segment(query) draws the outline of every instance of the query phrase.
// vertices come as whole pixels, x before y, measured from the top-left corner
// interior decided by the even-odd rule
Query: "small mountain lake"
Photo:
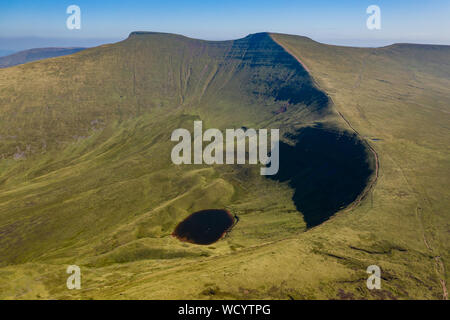
[[[182,241],[203,245],[211,244],[222,238],[229,229],[233,226],[235,219],[227,210],[221,209],[208,209],[193,213],[184,220],[179,223],[172,234],[175,237]]]

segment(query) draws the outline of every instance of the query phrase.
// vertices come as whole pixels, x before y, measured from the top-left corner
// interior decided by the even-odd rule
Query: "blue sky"
[[[240,38],[250,33],[268,31],[304,35],[325,43],[364,46],[375,46],[398,42],[435,43],[450,44],[450,1],[432,0],[425,1],[411,0],[372,0],[368,1],[362,0],[335,1],[329,0],[301,1],[282,0],[216,1],[208,0],[178,1],[172,0],[160,1],[110,0],[106,1],[88,0],[8,0],[0,2],[0,50],[19,50],[31,47],[54,45],[91,45],[123,39],[132,31],[137,30],[171,32],[202,39],[217,40]],[[367,30],[366,25],[366,8],[373,3],[381,8],[381,30]],[[66,28],[66,8],[73,3],[81,8],[81,30],[70,30]]]

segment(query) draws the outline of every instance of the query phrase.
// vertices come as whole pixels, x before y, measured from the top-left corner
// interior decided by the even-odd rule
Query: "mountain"
[[[135,31],[123,42],[84,50],[80,53],[0,70],[0,298],[162,298],[271,298],[278,299],[333,298],[441,298],[447,281],[444,266],[448,258],[448,167],[449,46],[399,45],[374,49],[328,46],[304,37],[259,32],[233,41],[203,41],[178,35]],[[171,133],[178,128],[192,129],[195,120],[202,120],[204,128],[280,128],[280,173],[270,178],[259,175],[259,165],[174,165],[170,159],[172,146]],[[195,211],[225,208],[240,218],[224,239],[205,247],[181,241],[171,235],[178,224]],[[67,265],[80,265],[83,276],[82,290],[65,290]],[[382,291],[366,289],[366,268],[374,263],[382,268]]]
[[[16,51],[10,50],[0,50],[0,57],[6,56],[14,53]]]
[[[22,51],[5,56],[0,58],[0,68],[5,68],[26,63],[39,60],[56,57],[73,54],[80,51],[86,48],[36,48]]]

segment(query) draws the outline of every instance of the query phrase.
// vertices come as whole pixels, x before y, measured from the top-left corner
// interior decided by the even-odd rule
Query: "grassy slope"
[[[334,100],[337,107],[364,136],[385,139],[374,144],[381,157],[382,175],[374,192],[352,211],[342,212],[329,221],[305,233],[305,225],[291,200],[292,191],[286,185],[260,178],[253,168],[177,167],[170,165],[170,132],[177,127],[191,128],[193,119],[203,119],[208,127],[258,126],[280,126],[287,128],[321,119],[344,128],[346,124],[333,111],[317,112],[315,106],[296,105],[283,115],[273,115],[283,104],[264,94],[268,90],[264,80],[270,74],[287,81],[293,77],[285,63],[271,59],[281,51],[268,37],[245,39],[233,42],[208,42],[161,34],[132,35],[125,42],[87,50],[75,55],[33,63],[0,71],[0,133],[1,137],[0,186],[0,298],[296,298],[397,297],[432,298],[443,294],[439,279],[444,275],[434,273],[433,257],[439,254],[445,260],[445,214],[448,198],[442,186],[449,174],[436,174],[436,184],[429,178],[431,171],[413,175],[413,161],[435,159],[436,168],[446,168],[447,153],[439,149],[433,135],[440,133],[443,147],[448,136],[444,128],[424,132],[425,139],[396,141],[399,130],[410,128],[403,116],[389,111],[390,98],[398,104],[408,100],[386,85],[392,91],[377,107],[386,111],[365,115],[374,123],[370,127],[362,123],[362,111],[354,115],[354,104],[348,105],[337,96],[338,91],[364,100],[371,92],[346,89],[345,79],[363,88],[365,81],[356,81],[361,71],[345,51],[354,52],[361,60],[367,50],[329,47],[299,37],[273,36],[284,46],[301,57],[316,80]],[[176,223],[190,212],[207,207],[226,206],[241,216],[240,222],[227,238],[211,246],[203,247],[178,242],[169,235]],[[420,75],[437,81],[434,95],[420,96],[434,112],[447,111],[442,103],[448,100],[445,69],[422,70]],[[382,292],[369,292],[365,287],[365,268],[371,264],[380,264],[385,279]],[[83,269],[83,289],[75,292],[65,289],[65,266],[78,263]],[[391,61],[401,70],[404,60],[381,51],[382,62]],[[383,123],[397,120],[381,132],[364,131]],[[256,47],[258,60],[262,49],[267,50],[267,60],[256,61],[250,50]],[[427,119],[430,124],[448,124],[444,116]],[[431,253],[424,245],[421,229],[434,249]],[[406,86],[403,78],[380,79]],[[410,161],[411,167],[396,167],[399,160]],[[411,147],[408,160],[398,152]],[[431,116],[418,110],[410,118]],[[422,199],[425,187],[436,192]],[[370,80],[379,91],[384,81]],[[411,136],[418,138],[412,129]]]
[[[255,167],[229,167],[173,166],[170,160],[170,134],[176,127],[192,128],[194,119],[202,119],[205,125],[221,128],[246,126],[255,128],[260,123],[294,121],[288,117],[295,111],[297,118],[312,121],[316,116],[302,104],[293,105],[292,111],[282,115],[273,114],[284,104],[265,95],[265,76],[269,73],[284,77],[292,76],[292,71],[259,58],[249,51],[269,40],[272,46],[267,57],[271,60],[273,47],[282,52],[265,34],[262,42],[251,38],[226,42],[209,42],[162,34],[135,34],[119,44],[86,50],[75,55],[5,69],[0,72],[1,137],[0,206],[0,265],[18,271],[22,263],[37,262],[60,269],[71,262],[94,268],[136,261],[148,261],[168,267],[177,262],[224,254],[271,239],[279,239],[304,230],[305,225],[291,201],[292,191],[286,185],[263,179]],[[170,236],[176,224],[194,210],[226,206],[242,217],[231,239],[209,247],[199,247],[181,243]],[[22,296],[18,279],[2,276],[2,296],[35,297],[33,289],[36,284],[32,280],[26,294]],[[57,285],[50,284],[43,287],[51,290],[62,289]],[[254,96],[248,92],[259,91],[263,93]]]

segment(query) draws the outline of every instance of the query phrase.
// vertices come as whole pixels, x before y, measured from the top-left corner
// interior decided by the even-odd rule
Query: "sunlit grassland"
[[[270,64],[253,69],[242,65],[237,58],[248,54],[245,43],[200,41],[167,34],[133,35],[121,43],[86,50],[77,54],[0,70],[0,174],[0,298],[75,298],[92,299],[151,298],[164,299],[254,298],[297,299],[320,298],[442,298],[441,279],[448,281],[448,272],[440,270],[436,257],[448,265],[449,151],[449,47],[396,46],[377,49],[362,49],[328,46],[297,36],[271,35],[275,40],[304,62],[315,82],[335,101],[332,109],[320,113],[314,105],[293,105],[283,114],[275,113],[284,103],[262,93],[271,88],[264,81],[271,78],[290,79],[290,71]],[[259,176],[259,166],[240,166],[172,165],[170,133],[177,128],[191,129],[194,119],[203,119],[206,128],[255,127],[280,127],[284,133],[319,120],[349,130],[339,111],[380,156],[380,177],[368,196],[352,210],[343,210],[325,223],[307,231],[304,221],[291,200],[293,192],[288,186]],[[240,217],[240,221],[225,238],[208,247],[179,242],[170,235],[177,223],[194,211],[207,208],[226,208]],[[65,269],[71,263],[82,267],[82,290],[67,291]],[[366,267],[377,263],[382,269],[382,291],[368,291]],[[273,44],[264,36],[261,51],[272,64]]]

